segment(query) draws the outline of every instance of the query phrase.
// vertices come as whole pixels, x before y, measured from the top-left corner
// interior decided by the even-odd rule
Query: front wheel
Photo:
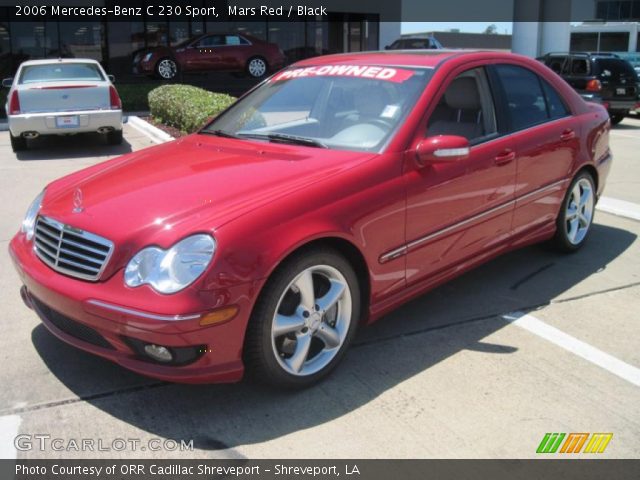
[[[169,58],[163,58],[157,62],[155,70],[157,76],[164,80],[171,80],[175,78],[178,72],[177,63],[173,59]]]
[[[265,287],[256,306],[248,327],[245,348],[245,360],[249,373],[259,380],[275,386],[287,388],[301,388],[309,386],[328,374],[339,363],[355,333],[360,316],[360,290],[357,278],[351,265],[335,251],[321,249],[292,257],[276,271]]]
[[[593,178],[588,172],[583,172],[574,178],[567,192],[557,219],[557,228],[554,240],[555,245],[561,250],[567,252],[572,252],[577,250],[584,244],[590,231],[593,219],[595,207],[595,186]]]

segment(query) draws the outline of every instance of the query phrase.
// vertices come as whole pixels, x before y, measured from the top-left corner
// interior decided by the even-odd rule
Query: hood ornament
[[[80,213],[84,210],[83,201],[83,194],[81,189],[80,188],[76,188],[76,189],[73,196],[73,205],[74,207],[72,211],[74,213]]]

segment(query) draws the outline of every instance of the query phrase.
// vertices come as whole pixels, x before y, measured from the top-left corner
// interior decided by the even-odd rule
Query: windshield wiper
[[[238,137],[244,137],[268,140],[275,143],[283,143],[315,147],[320,148],[328,148],[328,146],[317,140],[310,138],[278,133],[261,134],[257,133],[239,133]]]
[[[220,129],[214,130],[209,130],[205,129],[200,131],[200,133],[208,134],[217,136],[227,138],[239,139],[240,137]]]

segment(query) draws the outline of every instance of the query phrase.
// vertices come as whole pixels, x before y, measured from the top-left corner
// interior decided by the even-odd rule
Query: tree
[[[497,34],[497,26],[494,24],[492,24],[487,26],[483,33],[485,34],[494,35],[492,34]]]

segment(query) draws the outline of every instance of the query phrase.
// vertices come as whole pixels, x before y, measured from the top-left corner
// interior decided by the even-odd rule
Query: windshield
[[[205,128],[201,132],[266,141],[275,141],[338,149],[362,151],[379,151],[387,142],[412,108],[425,87],[431,75],[431,69],[420,69],[373,66],[328,65],[324,66],[291,69],[280,72],[241,100]]]

